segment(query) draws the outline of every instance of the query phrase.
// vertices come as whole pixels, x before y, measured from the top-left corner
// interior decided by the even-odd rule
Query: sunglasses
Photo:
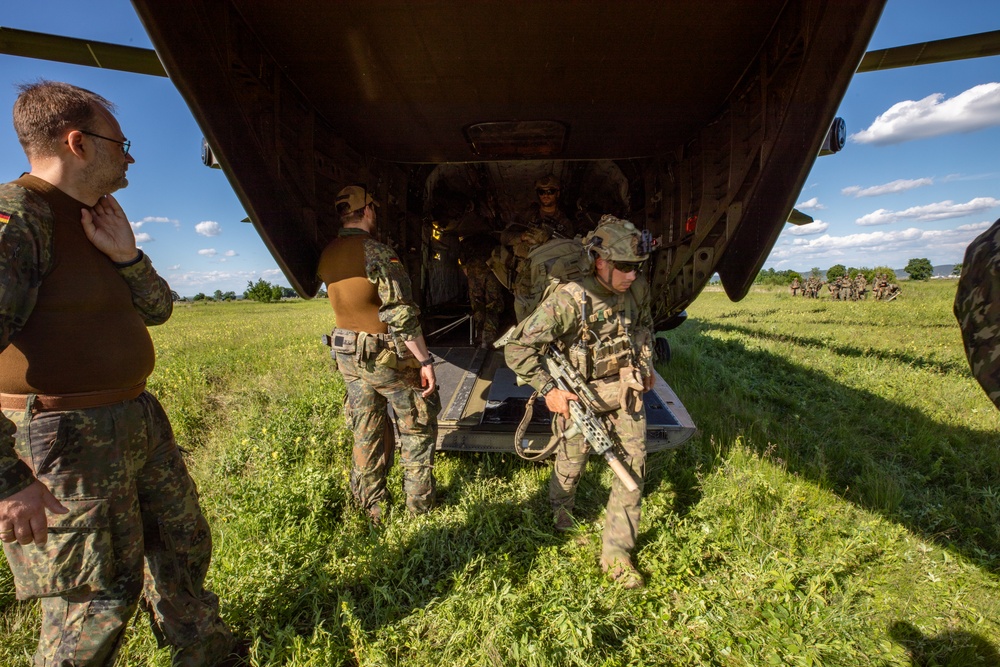
[[[644,262],[633,262],[611,261],[614,268],[622,273],[640,272],[643,266]]]
[[[553,195],[558,194],[560,190],[555,188],[548,188],[544,189],[540,188],[535,190],[538,195]]]

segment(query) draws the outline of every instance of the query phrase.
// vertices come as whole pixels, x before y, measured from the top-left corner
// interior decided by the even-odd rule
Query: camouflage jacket
[[[506,363],[520,380],[539,391],[551,378],[541,358],[547,344],[557,343],[566,350],[582,337],[581,302],[573,295],[582,292],[568,287],[574,284],[580,286],[587,297],[588,325],[591,332],[589,350],[596,355],[599,345],[593,341],[607,341],[618,335],[622,327],[630,340],[636,364],[642,377],[647,377],[653,374],[652,327],[649,284],[644,278],[637,279],[626,293],[619,295],[601,285],[592,274],[578,282],[561,285],[547,295],[533,312],[517,326],[505,348]]]
[[[412,340],[422,335],[422,331],[419,319],[420,312],[413,298],[410,278],[393,248],[373,239],[367,239],[364,244],[365,252],[365,270],[369,281],[376,286],[381,303],[378,316],[380,320],[388,325],[391,332],[401,340]],[[344,229],[339,233],[343,236],[360,230]]]
[[[55,265],[53,231],[53,214],[46,201],[39,195],[15,184],[0,185],[0,351],[6,349],[31,316],[42,284]],[[138,263],[117,270],[131,291],[133,306],[147,325],[159,324],[167,320],[172,312],[172,299],[169,286],[154,270],[149,259],[144,255]],[[13,447],[13,436],[17,425],[0,415],[0,498],[4,498],[28,486],[34,479],[28,467],[18,459]]]
[[[1000,409],[1000,220],[997,220],[986,232],[975,239],[967,248],[954,304],[954,313],[960,325],[966,354],[974,375],[996,406]]]

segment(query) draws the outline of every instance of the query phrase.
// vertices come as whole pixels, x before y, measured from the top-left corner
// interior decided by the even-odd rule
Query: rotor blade
[[[166,73],[155,52],[151,49],[141,48],[34,32],[4,27],[0,27],[0,54],[5,54],[136,73],[166,77]]]
[[[804,225],[814,222],[814,218],[802,212],[797,209],[793,208],[788,217],[786,222],[796,225]]]
[[[945,62],[989,56],[1000,55],[1000,30],[871,51],[865,54],[857,70],[858,73]]]

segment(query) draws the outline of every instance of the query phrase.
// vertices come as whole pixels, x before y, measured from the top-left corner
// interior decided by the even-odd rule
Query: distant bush
[[[800,273],[790,270],[776,271],[772,268],[763,270],[755,277],[754,284],[761,285],[776,285],[780,286],[789,285],[795,279],[803,280]]]
[[[263,303],[278,302],[282,297],[282,287],[273,285],[261,278],[255,283],[248,281],[248,287],[244,294],[245,298]]]

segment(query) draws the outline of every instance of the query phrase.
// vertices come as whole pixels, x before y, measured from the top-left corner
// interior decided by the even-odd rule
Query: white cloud
[[[926,205],[913,207],[900,211],[893,211],[886,209],[880,209],[856,219],[856,224],[863,226],[870,226],[888,224],[907,219],[922,221],[931,221],[962,217],[987,211],[1000,205],[1000,200],[990,197],[977,197],[963,204],[957,204],[949,200]]]
[[[985,221],[945,230],[925,230],[917,228],[869,232],[839,236],[825,234],[815,239],[799,238],[786,238],[777,245],[769,257],[767,264],[775,266],[801,267],[818,264],[822,266],[824,261],[846,263],[853,266],[867,266],[884,265],[901,267],[911,257],[932,257],[932,263],[960,262],[967,245],[993,223]]]
[[[897,103],[876,118],[870,127],[852,135],[851,139],[856,142],[885,145],[961,132],[970,132],[1000,125],[1000,83],[994,82],[975,86],[948,100],[944,99],[944,93],[935,93],[918,101],[908,100]]]
[[[154,240],[150,234],[146,233],[139,233],[135,235],[135,241],[137,244],[142,243],[146,243]]]
[[[233,250],[228,250],[223,254],[227,257],[232,257],[239,256],[237,252]]]
[[[195,231],[199,234],[208,237],[212,237],[221,234],[222,230],[221,225],[215,221],[203,221],[195,224]]]
[[[810,199],[800,203],[796,204],[795,208],[805,210],[816,210],[823,209],[826,207],[819,203],[818,197],[814,197]]]
[[[822,221],[814,221],[814,222],[798,226],[792,226],[787,229],[789,234],[797,236],[803,236],[819,234],[827,230],[830,224]]]
[[[145,223],[170,223],[176,228],[180,226],[180,222],[178,220],[160,216],[147,216],[138,221],[134,221],[130,223],[135,229],[141,228]]]
[[[198,254],[204,256],[211,257],[216,255],[217,251],[213,248],[214,249],[202,249],[198,250]]]
[[[893,194],[910,190],[916,188],[933,184],[933,178],[908,179],[906,180],[900,179],[885,184],[867,187],[863,188],[859,186],[850,186],[842,189],[841,193],[848,196],[861,197],[878,196],[888,194]]]
[[[188,290],[203,291],[207,288],[211,289],[234,290],[241,293],[246,286],[247,282],[256,282],[257,279],[262,278],[269,282],[287,285],[287,280],[279,269],[272,269],[261,271],[193,271],[169,274],[168,281],[173,290]]]

